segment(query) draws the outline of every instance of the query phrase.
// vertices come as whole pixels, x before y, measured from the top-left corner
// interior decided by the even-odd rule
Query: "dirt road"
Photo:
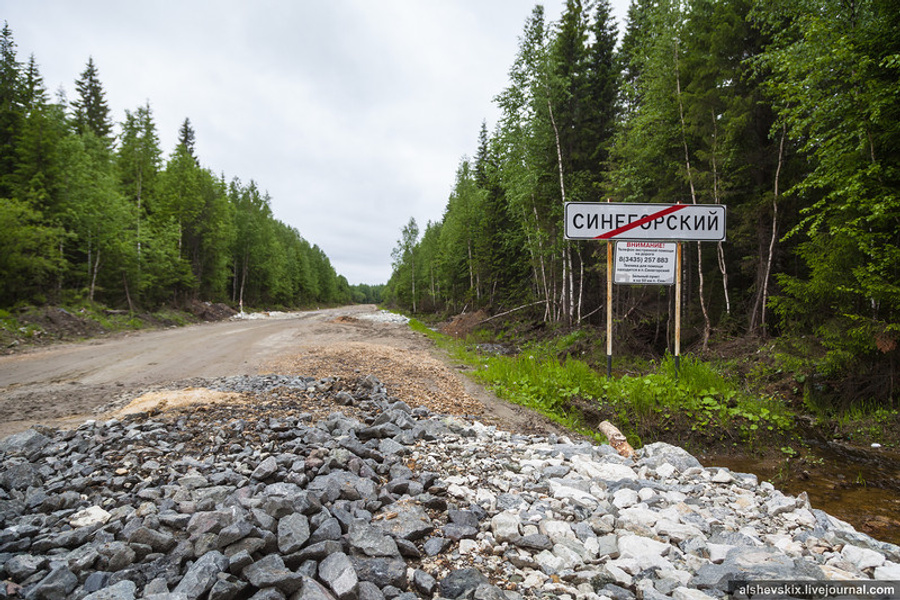
[[[76,426],[87,419],[106,417],[111,410],[148,391],[183,388],[202,385],[202,378],[275,373],[321,377],[334,376],[344,377],[371,374],[382,380],[391,392],[411,403],[422,401],[443,412],[476,414],[486,422],[497,422],[524,432],[556,431],[554,426],[525,410],[500,401],[459,373],[426,337],[411,331],[406,325],[372,320],[376,307],[367,305],[285,314],[263,319],[216,322],[173,329],[134,333],[117,337],[63,345],[0,358],[0,438],[38,424],[57,427]]]

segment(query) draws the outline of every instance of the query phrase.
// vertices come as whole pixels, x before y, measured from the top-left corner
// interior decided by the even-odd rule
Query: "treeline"
[[[403,230],[394,255],[394,271],[386,293],[399,305],[422,311],[457,311],[488,307],[497,312],[519,308],[551,324],[605,323],[606,243],[566,241],[563,236],[563,202],[582,201],[720,203],[728,206],[728,240],[724,243],[684,243],[685,341],[704,348],[712,335],[815,336],[829,351],[819,368],[826,376],[853,376],[854,395],[893,399],[900,321],[900,7],[896,0],[633,0],[620,47],[607,1],[568,0],[558,23],[546,23],[543,8],[537,5],[525,25],[507,87],[495,98],[503,114],[491,133],[483,125],[474,159],[462,158],[442,220],[420,230],[413,219]],[[616,286],[614,303],[619,332],[662,350],[671,348],[673,288]]]
[[[6,23],[0,41],[0,280],[0,307],[23,302],[63,302],[82,298],[135,309],[198,299],[261,307],[297,307],[320,303],[372,301],[378,289],[351,288],[345,278],[337,274],[323,251],[273,216],[270,197],[253,182],[230,181],[202,166],[195,152],[195,133],[188,118],[182,123],[176,148],[164,159],[149,103],[126,112],[124,122],[114,125],[96,66],[91,58],[76,82],[76,98],[69,102],[61,93],[54,99],[49,97],[33,54],[26,63],[19,62],[12,31]]]

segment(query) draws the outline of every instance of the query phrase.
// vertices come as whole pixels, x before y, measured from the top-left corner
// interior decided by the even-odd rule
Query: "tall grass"
[[[677,370],[673,357],[667,356],[659,365],[656,372],[637,377],[627,376],[609,381],[606,387],[606,400],[631,414],[639,421],[647,421],[661,417],[667,419],[675,415],[692,420],[691,430],[703,433],[715,433],[715,429],[734,428],[746,439],[752,439],[761,429],[785,431],[793,427],[793,414],[784,404],[772,398],[761,398],[744,391],[709,364],[691,356],[682,357]]]
[[[483,360],[482,367],[473,373],[474,378],[490,387],[506,398],[536,409],[545,414],[563,413],[567,403],[573,396],[592,397],[596,398],[602,396],[603,384],[601,376],[584,362],[569,357],[563,363],[550,356],[536,356],[532,353],[524,353],[514,357],[491,357]]]

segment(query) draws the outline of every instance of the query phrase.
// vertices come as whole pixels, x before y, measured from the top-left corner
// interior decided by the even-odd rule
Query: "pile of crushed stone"
[[[320,378],[335,377],[350,379],[359,377],[363,374],[371,374],[383,383],[391,395],[412,405],[424,406],[438,413],[462,415],[483,416],[485,411],[482,403],[468,394],[456,374],[443,362],[437,358],[418,352],[389,346],[359,342],[353,342],[336,346],[305,348],[303,353],[278,359],[266,365],[266,369],[276,373],[309,375]]]
[[[697,600],[721,597],[746,581],[803,578],[813,581],[900,580],[900,547],[878,541],[810,506],[804,497],[787,496],[753,476],[703,466],[685,450],[658,442],[640,450],[634,458],[623,458],[608,446],[554,436],[525,436],[397,400],[374,376],[344,379],[276,376],[224,378],[212,383],[217,394],[240,394],[242,402],[178,403],[105,421],[90,421],[75,430],[31,429],[0,441],[0,597],[91,600],[286,600],[456,598],[511,600],[546,597],[592,600],[660,599]]]
[[[376,312],[360,314],[357,318],[380,323],[405,324],[409,323],[409,318],[403,315],[384,310],[381,310]]]

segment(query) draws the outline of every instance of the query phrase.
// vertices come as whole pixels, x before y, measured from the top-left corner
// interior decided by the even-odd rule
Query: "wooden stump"
[[[631,446],[627,441],[626,437],[612,424],[608,421],[603,421],[598,425],[599,430],[608,440],[611,446],[623,457],[633,457],[635,452]]]

